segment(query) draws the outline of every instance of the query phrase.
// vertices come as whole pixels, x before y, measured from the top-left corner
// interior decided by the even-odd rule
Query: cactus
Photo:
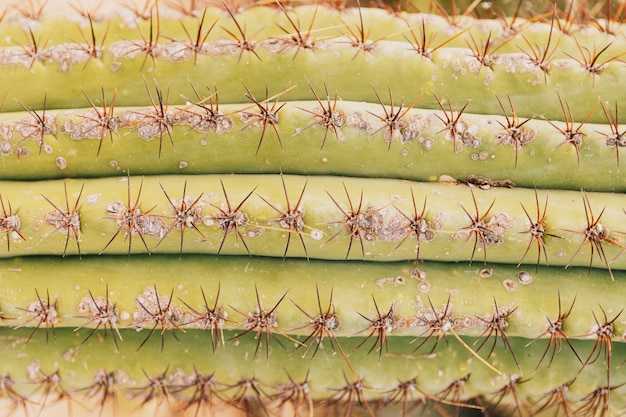
[[[509,13],[493,8],[417,5],[426,13],[383,7],[281,4],[207,5],[181,1],[127,4],[111,15],[92,4],[54,15],[48,2],[0,9],[0,247],[0,326],[0,343],[6,359],[0,369],[0,409],[5,415],[289,415],[419,415],[617,416],[626,409],[624,291],[626,260],[623,158],[624,132],[620,121],[625,49],[622,5],[541,7],[524,19],[521,3]]]

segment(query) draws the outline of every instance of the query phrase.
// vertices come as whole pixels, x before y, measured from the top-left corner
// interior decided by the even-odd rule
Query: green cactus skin
[[[237,383],[255,378],[262,393],[260,398],[270,410],[270,398],[280,392],[278,386],[289,382],[289,377],[298,382],[307,381],[310,399],[329,402],[340,397],[346,385],[360,378],[364,387],[360,395],[372,410],[392,397],[400,382],[416,378],[417,387],[430,397],[429,407],[437,407],[437,400],[452,382],[471,376],[464,383],[458,397],[448,396],[447,401],[469,404],[478,396],[482,401],[478,404],[489,404],[513,378],[519,378],[516,366],[510,359],[510,354],[498,344],[491,356],[491,361],[507,371],[497,377],[479,362],[468,359],[468,353],[456,343],[442,344],[432,355],[414,355],[406,338],[395,338],[390,342],[394,348],[397,342],[405,347],[400,354],[385,355],[382,367],[370,357],[365,349],[359,349],[350,356],[354,373],[328,349],[320,350],[314,359],[303,359],[297,351],[279,348],[271,352],[269,359],[254,356],[256,342],[253,337],[237,338],[238,344],[210,353],[208,334],[197,331],[189,331],[180,337],[181,343],[172,343],[161,353],[158,344],[145,346],[139,352],[133,348],[121,350],[114,354],[102,354],[102,341],[93,339],[75,349],[84,334],[59,328],[55,339],[47,342],[46,355],[42,356],[38,345],[46,342],[41,335],[24,345],[27,331],[2,331],[0,340],[7,359],[3,365],[3,378],[10,376],[13,381],[14,397],[19,394],[35,399],[42,392],[40,371],[48,376],[59,370],[60,385],[76,403],[98,413],[102,407],[108,413],[115,402],[111,396],[102,398],[102,392],[92,392],[95,376],[105,373],[117,373],[115,388],[120,400],[132,395],[131,409],[160,407],[190,407],[189,413],[193,416],[193,385],[187,390],[182,390],[193,375],[214,375],[216,393],[225,401],[237,404]],[[521,410],[539,410],[551,391],[560,385],[574,379],[565,397],[573,410],[586,405],[585,396],[602,385],[606,370],[603,364],[591,364],[582,372],[567,366],[569,360],[558,354],[551,367],[528,372],[531,383],[517,383],[518,403]],[[525,348],[526,340],[511,338],[512,348],[524,352],[519,358],[521,368],[534,370],[536,355],[541,355],[541,347],[534,345]],[[509,412],[517,406],[511,393],[503,396],[499,406]],[[141,339],[141,333],[124,331],[123,339],[134,347]],[[624,406],[618,387],[610,397],[612,410]],[[582,352],[593,348],[593,341],[573,341],[574,346]],[[620,344],[613,351],[614,359],[621,362],[626,356]],[[340,340],[347,350],[356,348],[358,338]],[[615,372],[614,377],[615,387],[624,382],[623,374]],[[151,382],[162,381],[161,388],[151,391]],[[54,403],[57,392],[52,390],[46,402]],[[27,403],[25,408],[38,410],[38,403]],[[408,400],[420,398],[419,393],[411,392]],[[252,405],[258,398],[249,390]],[[357,408],[356,397],[351,396],[352,406]],[[283,372],[272,369],[279,362]],[[306,400],[301,402],[303,413],[307,406]],[[392,407],[402,407],[400,399]],[[227,333],[225,337],[234,337],[234,333]],[[340,404],[341,415],[346,406]],[[472,345],[473,339],[466,339],[468,344]]]
[[[154,310],[156,293],[163,298],[161,309],[169,307],[172,312],[171,332],[179,333],[175,326],[188,329],[199,328],[198,314],[216,306],[226,312],[223,329],[242,329],[244,315],[258,307],[257,290],[263,308],[268,310],[279,303],[275,311],[278,331],[285,334],[307,336],[313,331],[303,310],[313,317],[319,314],[319,302],[325,311],[331,303],[342,324],[334,332],[337,337],[366,336],[369,332],[367,319],[386,313],[394,306],[389,334],[418,337],[428,334],[427,315],[447,311],[455,333],[478,338],[486,329],[485,321],[498,309],[500,313],[511,312],[506,329],[507,336],[533,339],[542,335],[549,317],[553,321],[558,315],[558,303],[564,312],[572,307],[563,327],[569,338],[593,339],[594,313],[600,321],[604,310],[610,318],[618,313],[623,303],[619,288],[626,278],[624,271],[614,272],[615,282],[607,279],[605,271],[576,268],[564,269],[552,267],[525,270],[509,265],[495,265],[491,268],[458,264],[423,262],[417,268],[411,263],[351,262],[348,269],[344,263],[329,261],[283,260],[275,258],[222,257],[218,260],[199,255],[149,257],[136,255],[125,264],[110,256],[66,259],[40,257],[36,263],[29,258],[4,259],[0,265],[2,271],[0,297],[3,317],[12,318],[0,322],[2,326],[39,328],[42,333],[46,327],[28,306],[40,300],[55,306],[56,318],[49,327],[93,328],[102,323],[94,316],[97,312],[94,300],[117,308],[115,328],[149,329],[156,323],[146,316],[144,307]],[[614,325],[615,342],[622,340],[626,330],[621,320]],[[62,285],[50,281],[49,276],[65,277]]]
[[[464,181],[471,174],[510,182],[530,188],[538,184],[545,188],[582,188],[588,191],[624,191],[626,186],[620,173],[620,157],[623,134],[616,124],[585,124],[580,127],[571,122],[520,119],[512,114],[509,101],[502,96],[503,115],[483,116],[448,111],[410,109],[409,98],[394,96],[394,107],[338,100],[324,96],[319,102],[268,102],[261,105],[278,119],[273,123],[265,122],[260,111],[251,102],[237,105],[216,105],[217,96],[196,105],[172,106],[163,115],[154,108],[105,108],[94,102],[94,108],[27,113],[23,112],[1,114],[0,175],[5,179],[22,179],[113,176],[126,172],[144,174],[277,173],[392,177],[431,182],[445,175]],[[615,119],[615,108],[603,104],[606,116]],[[380,91],[381,100],[394,92]],[[149,87],[150,96],[156,97],[156,89]],[[45,128],[37,118],[46,116]],[[108,106],[113,98],[110,93],[105,102]],[[456,121],[453,128],[446,124],[451,119]],[[329,107],[334,121],[327,120]],[[568,139],[581,140],[576,145]],[[242,99],[246,89],[241,85]],[[570,138],[567,132],[577,132]]]
[[[149,30],[131,39],[105,46],[100,58],[75,62],[48,62],[44,52],[34,57],[25,56],[24,47],[7,47],[6,56],[18,55],[18,64],[4,65],[0,91],[7,91],[12,99],[5,101],[5,111],[22,110],[20,103],[28,108],[42,108],[41,91],[47,91],[47,108],[72,108],[84,105],[83,89],[92,97],[97,97],[103,87],[107,92],[117,88],[117,105],[122,106],[146,105],[144,79],[153,79],[174,91],[183,91],[189,84],[202,85],[209,81],[220,90],[220,98],[223,103],[240,101],[241,81],[245,83],[255,97],[262,97],[266,87],[271,91],[280,92],[288,86],[299,85],[282,96],[286,100],[310,100],[314,98],[304,80],[309,79],[317,91],[323,91],[324,82],[328,83],[331,91],[341,86],[343,100],[376,101],[371,86],[382,92],[389,86],[394,91],[402,91],[407,98],[425,94],[421,106],[437,109],[438,105],[431,92],[459,107],[470,101],[467,111],[483,114],[497,114],[501,111],[494,93],[510,95],[520,117],[542,116],[554,120],[563,118],[562,104],[554,97],[557,90],[569,105],[575,120],[583,120],[594,106],[587,98],[587,91],[593,91],[593,96],[622,107],[624,103],[619,91],[624,82],[622,55],[623,47],[616,43],[596,58],[602,48],[594,37],[591,45],[573,44],[574,48],[554,57],[547,74],[532,62],[530,47],[547,43],[550,25],[543,23],[540,31],[545,35],[544,41],[536,42],[518,36],[522,46],[512,47],[513,52],[493,52],[496,56],[487,55],[488,63],[481,54],[481,41],[472,35],[461,48],[446,46],[432,51],[430,59],[425,59],[414,50],[409,42],[371,39],[361,40],[359,26],[347,24],[348,28],[357,35],[355,40],[349,36],[337,37],[338,29],[331,30],[332,38],[310,50],[276,44],[275,37],[269,42],[258,39],[258,47],[239,50],[238,41],[223,30],[220,39],[207,43],[208,53],[191,54],[186,60],[164,58],[163,54],[148,47],[148,55],[142,52],[146,43],[155,42],[157,29],[153,18],[152,38],[147,40]],[[241,39],[230,16],[225,13],[216,25],[224,26]],[[178,34],[164,35],[157,40],[168,44],[168,38],[186,39],[186,33],[179,28]],[[280,11],[270,8],[256,18],[254,9],[250,18],[263,22],[263,15],[270,13],[280,16]],[[604,118],[599,112],[589,116],[589,122],[602,123]],[[407,22],[400,19],[401,29],[392,33],[407,32]],[[184,104],[184,99],[179,96],[171,98],[171,104]],[[354,9],[349,12],[358,23],[360,14]],[[393,78],[384,78],[379,75],[393,72]],[[537,112],[536,102],[542,102],[541,113]],[[315,9],[310,7],[305,10],[311,15]],[[610,42],[621,37],[612,35]],[[386,12],[373,11],[374,16]],[[443,43],[447,37],[437,36]],[[68,83],[76,88],[64,88]],[[389,13],[388,19],[397,20]],[[479,54],[477,59],[472,48]]]
[[[32,182],[26,190],[21,182],[0,182],[4,210],[4,238],[8,247],[0,255],[6,257],[22,255],[73,254],[189,253],[262,255],[279,257],[290,256],[329,259],[362,259],[387,261],[416,259],[416,241],[409,224],[410,219],[420,218],[420,259],[444,261],[469,261],[479,266],[483,262],[545,264],[567,266],[596,266],[611,269],[624,269],[623,243],[624,200],[620,194],[552,190],[548,192],[517,188],[494,188],[487,190],[445,183],[413,183],[400,180],[313,176],[246,175],[220,176],[167,177],[169,176],[111,178],[64,181],[59,180]],[[534,238],[543,235],[543,245]],[[177,212],[184,217],[175,220]],[[185,205],[180,205],[184,193]],[[291,216],[282,217],[291,210]]]
[[[186,17],[147,5],[112,18],[44,17],[38,22],[20,14],[21,6],[0,13],[1,121],[23,121],[0,129],[0,224],[0,278],[0,414],[115,415],[215,415],[228,405],[244,416],[297,415],[328,415],[407,416],[420,409],[404,403],[401,388],[418,384],[406,399],[425,401],[428,413],[444,416],[476,413],[497,416],[618,416],[626,410],[624,302],[626,211],[619,160],[624,133],[617,115],[623,106],[625,30],[620,17],[606,20],[555,12],[529,19],[481,19],[359,8],[337,11],[323,6],[255,7],[243,12],[214,8]],[[148,116],[151,126],[109,122],[96,138],[73,140],[67,130],[93,117],[82,112],[90,104],[98,111],[139,118],[144,108],[165,117]],[[232,129],[207,135],[177,121],[182,111],[217,102],[217,90],[221,110],[233,119]],[[421,141],[385,140],[384,118],[413,106],[402,118],[418,115],[432,120]],[[343,111],[359,111],[371,129],[341,128],[342,140],[319,124],[311,112],[320,104],[335,105]],[[210,405],[197,400],[191,378],[214,375],[218,399]],[[199,329],[196,314],[219,310],[218,327]],[[284,384],[304,380],[296,405],[287,400]],[[118,377],[114,400],[93,377]],[[500,136],[508,125],[535,137]],[[316,44],[293,45],[296,31]],[[265,110],[265,130],[253,122]],[[318,350],[315,330],[326,339]],[[319,327],[316,315],[332,315]],[[418,52],[423,34],[428,52]],[[224,160],[207,169],[207,161]]]

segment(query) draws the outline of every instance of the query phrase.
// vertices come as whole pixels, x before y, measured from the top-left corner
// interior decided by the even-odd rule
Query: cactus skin
[[[3,227],[7,250],[0,251],[2,257],[54,254],[59,255],[132,254],[137,253],[181,254],[185,253],[230,254],[389,261],[416,260],[416,242],[408,221],[419,213],[427,200],[419,254],[419,260],[466,261],[479,265],[489,262],[517,264],[521,262],[568,266],[592,266],[612,270],[625,269],[626,257],[622,256],[624,201],[620,194],[553,190],[549,193],[519,188],[495,188],[484,190],[443,183],[415,183],[389,179],[311,176],[217,176],[167,176],[104,178],[67,181],[60,180],[32,182],[25,191],[21,182],[0,182],[6,219],[18,217],[19,229],[10,229],[7,222]],[[287,197],[291,209],[303,208],[298,228],[281,225],[279,221],[287,210]],[[528,232],[539,217],[544,217],[543,246],[538,254],[538,243]],[[187,218],[181,234],[182,219],[176,220],[174,206],[180,213],[183,191]],[[61,218],[60,213],[77,215],[80,223],[78,234],[67,218]],[[586,237],[585,230],[595,231],[598,236]],[[544,209],[546,195],[550,205]]]
[[[589,339],[595,323],[592,312],[601,316],[601,310],[615,314],[622,306],[621,296],[613,290],[626,279],[623,271],[614,272],[616,282],[609,281],[602,270],[586,271],[580,268],[564,269],[553,267],[526,270],[507,265],[496,265],[491,268],[423,261],[417,269],[412,263],[351,262],[352,270],[340,262],[270,258],[225,257],[209,260],[200,255],[185,255],[184,259],[164,255],[156,257],[134,256],[129,262],[110,267],[117,259],[113,256],[79,259],[62,259],[41,256],[36,264],[28,258],[2,259],[3,281],[0,297],[3,316],[12,318],[1,322],[1,326],[37,328],[44,333],[46,324],[34,319],[27,306],[38,298],[55,305],[56,319],[50,327],[91,328],[105,324],[89,315],[95,311],[92,301],[99,299],[117,307],[115,328],[151,329],[153,323],[146,318],[146,325],[135,317],[144,310],[139,301],[157,293],[169,301],[163,302],[178,314],[169,330],[178,334],[178,328],[193,329],[198,327],[197,312],[203,312],[206,305],[227,312],[222,328],[229,330],[241,329],[244,314],[257,308],[256,291],[260,294],[263,306],[268,309],[288,294],[276,309],[279,333],[306,336],[312,332],[303,310],[311,315],[318,314],[318,301],[325,311],[331,300],[342,324],[334,332],[337,337],[367,336],[368,322],[363,317],[376,317],[376,305],[382,313],[394,305],[393,335],[419,337],[427,334],[423,319],[434,308],[439,311],[447,310],[459,325],[454,331],[460,335],[479,337],[486,327],[478,317],[488,317],[494,313],[494,300],[502,311],[516,310],[509,319],[505,333],[510,337],[536,338],[543,333],[547,317],[557,317],[559,301],[564,309],[573,306],[565,324],[568,338]],[[616,345],[626,332],[621,322],[614,329]],[[55,285],[48,280],[48,275],[65,277],[64,285]],[[320,293],[320,300],[310,294]],[[354,293],[366,295],[363,300]]]
[[[309,379],[311,402],[321,406],[320,415],[376,415],[395,410],[404,417],[413,413],[413,404],[403,405],[400,386],[416,376],[430,411],[450,416],[460,411],[487,415],[619,415],[624,410],[623,200],[618,193],[593,193],[592,190],[622,191],[619,152],[623,135],[617,118],[622,84],[624,37],[621,22],[603,27],[600,20],[582,30],[559,13],[551,25],[539,18],[504,25],[503,21],[349,9],[341,12],[321,8],[314,35],[327,36],[328,49],[283,48],[271,37],[284,34],[278,26],[255,33],[259,23],[279,21],[290,30],[287,14],[305,27],[316,8],[256,8],[246,13],[207,12],[210,25],[219,17],[207,39],[208,48],[235,42],[228,31],[260,42],[254,51],[235,49],[224,54],[190,54],[183,62],[169,62],[164,51],[187,37],[177,22],[163,15],[142,22],[142,32],[113,20],[101,57],[69,62],[49,58],[67,46],[63,32],[47,38],[51,26],[66,26],[65,20],[50,20],[36,27],[33,35],[11,24],[0,56],[11,50],[27,56],[21,65],[5,67],[0,91],[6,91],[3,110],[29,112],[35,135],[12,145],[29,148],[29,158],[22,158],[6,170],[38,172],[37,177],[86,176],[72,170],[76,164],[65,156],[63,131],[54,136],[45,116],[85,106],[85,93],[95,101],[116,94],[116,113],[122,106],[146,106],[159,113],[161,104],[174,114],[196,97],[188,81],[201,90],[208,84],[220,93],[220,106],[241,101],[245,91],[252,103],[237,116],[251,110],[282,113],[264,115],[265,131],[243,120],[236,130],[248,159],[239,159],[251,173],[266,160],[273,163],[264,172],[274,176],[231,176],[224,173],[242,171],[225,167],[213,171],[218,175],[167,177],[168,172],[186,172],[188,153],[183,135],[189,127],[169,129],[170,114],[153,118],[161,128],[135,165],[115,159],[118,174],[154,173],[156,176],[0,184],[0,230],[8,247],[1,262],[0,341],[7,358],[20,358],[0,371],[0,396],[8,414],[39,414],[58,393],[87,403],[86,414],[117,414],[108,396],[98,398],[94,377],[98,361],[128,364],[132,379],[120,387],[120,407],[155,415],[156,410],[178,415],[212,415],[175,376],[180,369],[219,375],[216,394],[244,415],[310,415],[309,397],[299,402],[300,410],[274,410],[278,383]],[[450,185],[363,178],[277,176],[278,173],[410,177],[402,172],[379,171],[357,160],[351,172],[301,165],[301,171],[284,170],[285,160],[275,160],[291,143],[315,136],[311,152],[319,160],[323,131],[312,123],[312,115],[290,104],[292,100],[313,100],[313,91],[338,91],[343,100],[369,101],[375,110],[365,115],[379,125],[391,109],[378,103],[407,103],[422,95],[418,106],[433,110],[445,165],[458,165],[459,172],[439,172],[426,165],[416,180],[436,180],[442,175],[454,175]],[[486,149],[459,149],[461,138],[445,140],[450,131],[458,128],[457,118],[477,117],[491,136],[511,120],[535,129],[552,142],[531,141],[523,146],[488,143]],[[145,128],[134,124],[120,135],[85,141],[88,162],[109,163],[117,150]],[[223,348],[218,330],[199,331],[170,307],[202,311],[224,303],[226,331]],[[324,347],[315,353],[309,314],[320,314],[333,293],[332,309],[341,317],[341,325],[327,318]],[[43,358],[45,376],[59,370],[65,391],[56,391],[49,399],[38,394],[59,387],[30,380],[25,370],[36,371],[32,360]],[[434,34],[432,58],[424,59],[405,38],[425,27],[421,19],[428,18],[428,35]],[[117,71],[111,51],[131,41],[136,51],[157,39],[161,51],[119,59]],[[551,35],[556,51],[547,74],[529,60]],[[380,137],[362,132],[375,153],[401,154],[397,141],[389,143]],[[332,160],[334,155],[359,153],[333,137],[323,147]],[[387,228],[390,215],[404,224],[393,238],[378,228],[379,214]],[[57,290],[50,270],[68,269],[73,281]],[[462,182],[471,174],[487,174],[497,181],[481,181],[480,178],[467,181],[485,191],[466,187]],[[413,283],[410,273],[417,266],[427,274]],[[512,179],[527,188],[498,189]],[[495,155],[495,163],[480,160],[479,150]],[[95,31],[102,40],[108,23],[96,23]],[[160,296],[156,311],[148,308],[151,294]],[[110,309],[123,309],[113,329]],[[455,162],[476,152],[476,164]],[[479,171],[472,166],[489,162],[491,171]],[[305,359],[297,341],[310,344]],[[28,42],[42,47],[29,57]],[[344,262],[319,262],[316,258],[342,259]],[[58,401],[63,414],[72,404]],[[413,226],[423,240],[407,233]],[[34,176],[16,173],[18,179],[34,179]],[[200,19],[186,19],[187,29]],[[83,37],[71,24],[75,40]]]
[[[22,179],[115,176],[125,172],[148,174],[277,173],[390,177],[429,182],[446,175],[464,182],[470,174],[510,182],[530,189],[540,182],[545,187],[571,189],[577,186],[589,191],[624,191],[626,186],[620,175],[620,145],[610,142],[616,127],[609,124],[584,124],[579,131],[583,142],[578,147],[567,143],[563,132],[570,124],[556,121],[522,120],[512,114],[506,98],[501,99],[504,111],[492,116],[452,113],[446,107],[445,112],[406,108],[398,101],[410,98],[397,96],[391,91],[380,96],[394,96],[395,107],[323,99],[319,102],[278,102],[277,123],[264,125],[251,116],[259,113],[248,103],[216,106],[219,97],[213,96],[210,103],[182,106],[170,106],[165,117],[173,122],[165,126],[161,125],[153,107],[110,109],[111,95],[105,98],[106,109],[94,103],[95,107],[63,111],[46,111],[48,135],[32,126],[39,126],[35,115],[24,112],[0,114],[0,123],[4,139],[1,145],[0,170],[3,179]],[[327,109],[334,106],[335,124],[326,125],[322,116]],[[455,133],[446,127],[445,120],[459,117]],[[398,122],[389,122],[390,115],[401,115]],[[615,113],[611,105],[604,110],[613,118]],[[156,91],[153,85],[147,89],[153,97]],[[222,114],[208,116],[208,109]]]
[[[583,120],[594,106],[583,98],[589,90],[609,103],[617,102],[620,108],[625,104],[619,92],[624,78],[621,40],[585,69],[587,56],[575,47],[554,58],[547,75],[512,44],[512,52],[499,52],[490,67],[485,69],[469,47],[443,47],[432,51],[432,59],[425,59],[413,50],[409,42],[371,39],[352,39],[343,28],[331,30],[329,44],[311,50],[291,48],[276,53],[275,37],[248,40],[259,44],[252,50],[241,50],[235,46],[239,42],[226,32],[221,33],[220,39],[208,44],[215,49],[214,53],[191,55],[184,61],[165,59],[160,51],[145,47],[150,29],[116,46],[122,56],[116,58],[105,46],[100,58],[77,62],[63,71],[57,62],[49,63],[45,53],[24,59],[24,48],[15,47],[11,53],[21,55],[22,64],[5,65],[0,83],[0,91],[8,91],[15,100],[5,101],[5,111],[22,110],[20,103],[28,108],[42,108],[41,91],[47,91],[47,105],[51,108],[74,108],[84,104],[83,89],[92,97],[97,97],[103,88],[108,91],[118,88],[118,106],[146,105],[144,79],[152,80],[175,91],[184,91],[190,83],[201,86],[208,79],[220,90],[222,103],[240,101],[240,87],[242,80],[256,97],[262,97],[266,87],[271,91],[279,92],[289,86],[299,85],[282,96],[286,100],[310,100],[314,98],[304,80],[309,79],[317,91],[323,91],[324,83],[328,83],[331,91],[341,86],[343,100],[376,102],[371,86],[382,92],[388,87],[411,98],[424,94],[422,106],[438,109],[437,101],[428,93],[432,91],[440,98],[448,98],[456,107],[470,101],[469,112],[496,115],[501,111],[494,95],[505,90],[516,105],[519,117],[531,117],[537,115],[535,103],[542,102],[541,116],[554,120],[564,117],[562,108],[555,96],[556,89],[570,105],[574,119]],[[165,42],[169,38],[187,40],[184,31],[158,37],[156,23],[152,20],[152,41]],[[230,16],[224,13],[217,26],[224,26],[241,39]],[[541,31],[546,36],[539,44],[547,43],[550,25],[541,22]],[[603,115],[596,113],[589,117],[589,122],[603,123]],[[172,96],[170,104],[184,104],[184,98]],[[518,34],[518,46],[527,51],[529,47]],[[406,22],[399,19],[401,26],[397,36],[408,30]],[[379,75],[388,73],[392,67],[394,76],[383,81]],[[588,50],[601,48],[592,37]],[[20,79],[20,91],[15,91],[12,80]],[[263,15],[254,18],[255,8],[249,18],[263,22]],[[347,24],[349,29],[358,34],[359,26]],[[321,26],[336,28],[335,21],[328,25],[320,21]],[[359,13],[351,9],[354,20],[358,21]],[[77,87],[72,90],[63,87],[69,83]],[[479,47],[482,40],[473,38]],[[309,6],[306,13],[314,13]]]
[[[120,400],[128,395],[133,397],[130,403],[137,406],[146,400],[141,408],[144,412],[158,405],[172,408],[188,405],[194,389],[180,390],[185,381],[181,374],[189,376],[197,372],[202,375],[214,374],[220,399],[236,404],[237,389],[227,388],[244,379],[256,378],[262,386],[262,400],[270,410],[272,405],[266,396],[277,395],[276,387],[289,381],[289,375],[296,381],[308,380],[310,398],[317,401],[329,400],[339,389],[357,378],[346,366],[333,357],[330,349],[320,350],[315,358],[303,360],[299,353],[279,348],[271,352],[270,364],[281,363],[282,372],[274,372],[263,358],[252,359],[256,343],[253,337],[240,338],[238,343],[212,353],[205,348],[210,342],[206,333],[194,330],[180,336],[181,343],[171,343],[164,352],[160,352],[158,344],[147,345],[138,352],[133,347],[140,342],[142,335],[131,331],[122,332],[125,343],[132,347],[113,354],[103,354],[101,341],[90,340],[77,349],[73,348],[84,337],[81,332],[59,329],[55,340],[48,341],[46,357],[39,354],[37,345],[46,342],[40,334],[28,344],[21,345],[28,331],[2,331],[0,339],[3,349],[11,351],[3,368],[3,376],[9,374],[15,382],[14,390],[24,396],[38,389],[36,369],[48,375],[58,370],[61,377],[61,385],[76,403],[96,413],[100,412],[99,395],[87,396],[88,388],[94,384],[94,375],[102,369],[108,372],[123,371],[124,378],[117,387]],[[418,387],[432,397],[431,401],[436,404],[437,395],[455,380],[471,374],[457,402],[467,404],[474,398],[482,396],[487,399],[505,385],[516,371],[516,365],[509,360],[510,355],[499,345],[492,354],[492,360],[508,372],[497,377],[477,361],[468,361],[466,352],[457,343],[441,344],[434,355],[415,355],[411,353],[412,347],[406,343],[409,338],[398,337],[393,340],[392,347],[398,342],[404,346],[402,354],[385,356],[381,367],[362,348],[350,356],[356,373],[363,381],[365,386],[363,397],[375,410],[377,403],[389,398],[399,382],[417,377]],[[581,400],[603,375],[603,366],[590,366],[578,376],[576,369],[566,369],[564,357],[557,357],[552,366],[565,371],[556,377],[549,369],[541,369],[532,375],[533,384],[518,384],[520,402],[526,410],[532,403],[540,401],[546,392],[576,376],[575,382],[566,396],[574,403]],[[516,350],[525,350],[526,354],[520,356],[521,367],[534,369],[535,355],[541,355],[541,346],[524,347],[524,340],[512,338],[511,342]],[[165,386],[168,398],[158,390],[150,402],[148,399],[150,379],[166,375]],[[510,410],[516,405],[511,395],[505,397],[499,407]],[[347,350],[356,347],[358,338],[340,339]],[[588,350],[592,344],[588,341],[574,341],[575,347],[581,351]],[[626,358],[620,345],[614,352],[614,359],[620,361]],[[113,401],[111,397],[104,402],[105,411],[110,414]],[[38,404],[29,404],[25,407],[30,410],[38,410]],[[55,394],[54,390],[46,401],[54,404]],[[616,374],[616,383],[623,383],[623,376]],[[481,383],[487,378],[492,381],[489,387]],[[615,401],[616,409],[624,404],[620,401]],[[191,406],[187,413],[193,415],[195,409]],[[344,374],[337,372],[337,367],[343,367]],[[420,398],[417,392],[408,399]],[[301,410],[306,410],[307,404],[303,401]],[[9,349],[17,343],[20,349]],[[225,337],[232,337],[234,333],[227,333]],[[470,346],[473,339],[466,339]],[[122,357],[125,365],[120,367]]]

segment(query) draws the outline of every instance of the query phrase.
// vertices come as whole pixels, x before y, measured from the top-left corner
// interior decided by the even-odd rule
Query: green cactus
[[[0,12],[0,247],[0,308],[0,343],[5,359],[0,367],[0,415],[151,415],[214,416],[414,415],[619,416],[626,410],[624,283],[626,279],[626,201],[621,149],[626,145],[620,114],[626,45],[621,5],[536,5],[527,15],[521,2],[514,6],[413,4],[421,10],[327,4],[209,4],[178,1],[125,3],[114,14],[90,4],[55,14],[47,2],[11,6]]]

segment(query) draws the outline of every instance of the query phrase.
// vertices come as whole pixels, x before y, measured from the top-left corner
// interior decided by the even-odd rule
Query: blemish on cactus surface
[[[532,283],[533,278],[531,274],[526,271],[519,271],[517,274],[518,281],[519,281],[521,285],[528,285]]]

